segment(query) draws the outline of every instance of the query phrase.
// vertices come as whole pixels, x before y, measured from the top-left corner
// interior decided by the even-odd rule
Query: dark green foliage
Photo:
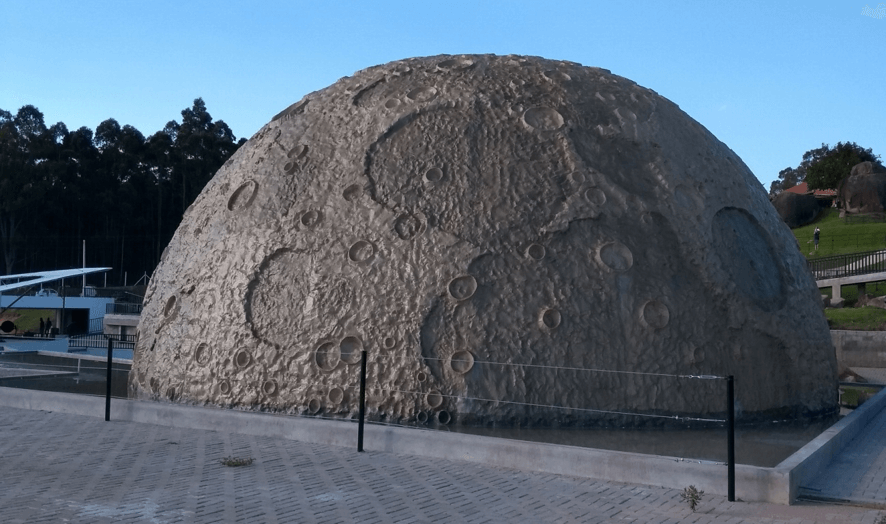
[[[778,175],[778,179],[772,182],[770,188],[770,197],[776,196],[783,191],[803,182],[805,178],[806,174],[805,168],[801,166],[796,169],[789,167],[780,171]]]
[[[844,178],[849,175],[853,166],[864,161],[870,161],[876,164],[880,157],[874,154],[871,148],[865,149],[852,142],[840,142],[833,149],[824,143],[821,148],[807,152],[804,156],[804,163],[806,163],[806,181],[810,189],[837,189]]]
[[[850,174],[851,168],[861,162],[868,161],[879,163],[880,156],[874,154],[871,148],[865,149],[853,142],[840,142],[832,148],[827,144],[804,153],[801,163],[795,168],[788,167],[779,172],[778,179],[772,182],[770,186],[770,198],[774,197],[783,191],[803,182],[807,182],[810,190],[823,189],[837,189],[841,181]]]
[[[94,132],[85,127],[70,132],[62,122],[46,128],[42,113],[33,106],[23,106],[15,115],[0,109],[0,272],[5,274],[81,266],[82,262],[82,241],[87,240],[87,266],[113,266],[108,276],[108,284],[121,284],[126,273],[130,284],[146,273],[150,275],[188,207],[219,168],[240,146],[224,121],[213,121],[202,99],[197,98],[192,107],[182,111],[182,124],[172,120],[161,130],[147,138],[134,127],[109,119],[99,124]]]
[[[691,485],[685,488],[681,494],[681,499],[688,504],[692,512],[695,512],[704,494],[704,491],[697,490],[694,485]]]

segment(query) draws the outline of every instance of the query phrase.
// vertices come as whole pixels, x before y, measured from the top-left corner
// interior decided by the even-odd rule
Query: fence
[[[87,330],[82,334],[87,334],[102,333],[104,328],[103,318],[94,318],[89,320]]]
[[[72,355],[47,351],[0,352],[0,383],[6,387],[91,395],[107,395],[106,358],[89,355]],[[126,360],[113,362],[114,383],[112,389],[115,398],[127,398],[128,394],[127,377],[131,366]]]
[[[832,252],[869,250],[881,247],[886,247],[886,232],[854,234],[841,234],[837,236],[830,235],[828,231],[822,231],[819,244],[819,250],[827,252]],[[815,253],[812,236],[811,233],[808,238],[799,245],[802,252],[807,248],[810,255]]]
[[[138,315],[140,315],[143,308],[142,304],[126,303],[110,303],[106,305],[106,314]]]
[[[886,213],[870,213],[868,214],[864,214],[854,215],[846,214],[842,217],[845,224],[850,224],[879,223],[886,222]]]
[[[837,278],[881,272],[886,272],[886,250],[880,250],[846,254],[807,260],[807,264],[815,279],[818,280],[830,278]]]
[[[654,380],[693,381],[717,386],[719,401],[711,400],[707,386],[697,401],[719,405],[712,416],[701,414],[671,414],[667,408],[649,409],[642,412],[618,408],[580,405],[574,406],[543,402],[527,398],[490,398],[486,396],[469,396],[450,391],[446,393],[437,390],[417,391],[390,387],[382,383],[379,371],[388,367],[379,364],[398,357],[379,355],[373,357],[373,371],[367,376],[367,354],[365,350],[361,352],[359,381],[351,374],[345,375],[349,383],[315,385],[329,390],[329,413],[324,413],[321,402],[314,398],[308,404],[308,414],[322,418],[339,418],[335,414],[349,413],[355,406],[341,406],[346,391],[352,391],[350,399],[357,393],[358,429],[356,450],[363,451],[363,432],[367,417],[366,403],[367,391],[376,399],[397,397],[401,399],[414,398],[414,402],[406,401],[403,405],[423,405],[431,408],[416,411],[415,415],[389,420],[377,410],[371,424],[420,426],[432,424],[445,427],[461,414],[447,412],[447,405],[458,405],[467,410],[481,406],[489,407],[485,413],[498,412],[531,414],[546,413],[549,420],[554,412],[573,413],[571,420],[586,423],[593,418],[602,418],[605,422],[622,421],[627,418],[650,419],[658,422],[671,421],[682,424],[697,423],[724,428],[726,456],[727,477],[729,501],[734,501],[735,453],[734,381],[732,376],[653,373],[561,366],[536,365],[505,362],[496,362],[457,358],[446,359],[445,363],[457,370],[471,369],[475,366],[518,368],[521,374],[534,370],[549,373],[589,374],[622,377],[641,378],[645,381]],[[682,402],[678,395],[671,395],[666,397],[676,405],[692,404],[693,398]],[[423,359],[442,365],[443,359]],[[435,363],[426,362],[433,371]],[[657,391],[670,391],[673,389],[658,388]],[[542,396],[551,392],[540,392]]]
[[[85,351],[91,348],[105,348],[109,341],[113,340],[115,349],[123,349],[134,350],[136,341],[137,335],[124,335],[96,333],[68,337],[68,352]]]
[[[357,398],[358,423],[356,439],[358,452],[363,450],[364,428],[367,418],[367,393],[377,399],[393,396],[416,398],[414,405],[430,406],[416,413],[413,425],[437,424],[444,426],[454,421],[454,416],[446,411],[446,402],[464,407],[481,404],[492,406],[495,410],[511,408],[526,412],[544,411],[549,414],[558,411],[605,417],[650,419],[658,421],[697,422],[724,429],[724,445],[727,460],[718,464],[726,466],[728,500],[735,501],[735,450],[734,381],[732,376],[657,373],[568,366],[539,365],[509,362],[480,361],[469,356],[449,359],[422,359],[432,371],[436,365],[448,365],[456,371],[485,367],[496,367],[524,374],[530,370],[546,373],[560,373],[586,377],[590,376],[625,377],[644,383],[661,381],[702,385],[698,390],[676,386],[656,388],[661,397],[652,396],[652,402],[663,397],[672,405],[699,402],[712,406],[713,415],[709,416],[703,412],[689,415],[669,414],[670,408],[641,412],[629,408],[617,409],[609,407],[582,405],[563,405],[569,402],[545,403],[529,395],[506,398],[461,394],[454,390],[440,391],[419,391],[415,388],[398,388],[380,379],[392,377],[386,371],[393,368],[383,364],[398,360],[402,363],[415,363],[415,357],[396,357],[392,355],[373,355],[372,369],[368,369],[367,353],[364,349],[346,362],[359,365],[359,377],[356,369],[337,360],[329,371],[338,370],[339,374],[329,374],[325,384],[299,384],[305,386],[317,386],[329,390],[330,405],[341,405],[345,397],[345,391],[351,391],[350,399]],[[107,389],[105,411],[106,420],[110,419],[111,377],[113,349],[121,349],[123,343],[103,335],[96,335],[96,340],[101,336],[107,349]],[[308,405],[308,413],[324,419],[323,406],[315,397]],[[407,426],[397,420],[383,420],[376,417],[368,423]],[[276,383],[268,380],[262,388],[270,394],[276,394]],[[642,396],[643,391],[624,390],[625,397]],[[345,413],[353,411],[353,404],[345,408]],[[547,397],[560,399],[560,394]],[[542,396],[549,392],[539,391]]]

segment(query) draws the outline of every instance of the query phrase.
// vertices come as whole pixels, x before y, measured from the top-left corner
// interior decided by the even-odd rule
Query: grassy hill
[[[882,222],[860,223],[856,222],[850,223],[839,217],[839,210],[830,208],[823,211],[813,223],[792,230],[799,243],[801,250],[808,259],[833,255],[886,249],[886,223]],[[813,233],[816,226],[821,229],[819,249],[814,252]]]
[[[844,254],[886,249],[886,222],[861,222],[857,219],[848,221],[839,217],[839,209],[825,209],[813,223],[792,230],[804,255],[809,259]],[[847,309],[826,309],[825,313],[831,329],[866,330],[886,330],[886,310],[870,307],[853,308],[858,298],[858,290],[856,286],[844,286],[840,292],[846,303]],[[868,283],[866,289],[867,294],[873,296],[886,296],[886,282]],[[814,251],[813,232],[816,227],[821,229],[819,249]],[[830,295],[831,289],[822,289],[823,294]]]
[[[39,323],[41,318],[51,317],[55,321],[54,311],[46,309],[20,309],[12,308],[6,310],[0,317],[0,323],[6,320],[12,321],[16,326],[20,333],[28,331],[39,333]]]

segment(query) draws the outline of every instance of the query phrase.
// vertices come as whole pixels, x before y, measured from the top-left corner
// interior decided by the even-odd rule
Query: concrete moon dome
[[[393,421],[550,423],[589,420],[603,410],[688,416],[723,412],[723,381],[696,381],[655,375],[735,375],[737,403],[744,417],[785,417],[832,412],[836,405],[836,360],[817,291],[793,237],[770,204],[761,185],[736,155],[668,99],[605,70],[534,57],[475,55],[408,59],[363,70],[305,98],[275,116],[221,168],[186,214],[149,284],[129,386],[136,397],[304,414],[347,417],[355,414],[361,351],[368,352],[367,405],[370,418]],[[632,371],[630,375],[587,370]],[[567,412],[545,406],[580,408]]]

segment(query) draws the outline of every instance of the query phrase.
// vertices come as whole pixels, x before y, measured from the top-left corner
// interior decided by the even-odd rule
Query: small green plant
[[[220,461],[222,465],[229,467],[238,467],[251,465],[255,459],[251,458],[225,457]]]
[[[694,485],[691,485],[685,488],[681,494],[681,499],[687,503],[692,511],[695,512],[697,507],[701,500],[703,495],[704,495],[704,491],[698,491]]]

